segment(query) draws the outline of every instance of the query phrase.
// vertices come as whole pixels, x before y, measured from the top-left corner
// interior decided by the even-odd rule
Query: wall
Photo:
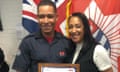
[[[22,11],[21,13],[22,7],[22,0],[0,0],[0,13],[2,14],[0,14],[2,21],[3,27],[3,31],[0,31],[0,46],[4,51],[5,57],[6,55],[5,59],[11,67],[12,63],[14,60],[18,46],[20,41],[18,37],[17,38],[18,33],[16,33],[21,31],[18,31],[22,28],[20,27],[16,27],[21,24],[21,17]],[[11,69],[10,72],[13,72]],[[22,34],[21,32],[19,35]]]

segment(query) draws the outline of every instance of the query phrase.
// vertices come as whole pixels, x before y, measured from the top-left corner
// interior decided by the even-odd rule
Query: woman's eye
[[[69,29],[76,28],[80,28],[82,26],[79,24],[75,24],[73,25],[69,25],[68,27]]]
[[[68,26],[69,30],[70,29],[74,27],[71,25]]]
[[[76,24],[75,26],[76,28],[80,28],[82,26],[80,24]]]

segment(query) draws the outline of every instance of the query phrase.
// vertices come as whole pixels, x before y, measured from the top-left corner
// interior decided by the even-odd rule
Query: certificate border
[[[71,67],[76,69],[76,72],[80,72],[80,65],[78,64],[67,64],[55,63],[38,63],[38,72],[41,72],[43,66],[44,67],[61,67],[59,68],[63,67],[66,68]]]

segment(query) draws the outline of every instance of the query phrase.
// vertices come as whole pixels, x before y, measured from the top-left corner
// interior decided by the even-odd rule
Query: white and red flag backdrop
[[[76,12],[81,12],[85,14],[88,18],[90,23],[91,29],[91,31],[96,40],[100,42],[109,52],[110,50],[110,55],[112,64],[114,69],[114,72],[120,72],[120,0],[51,0],[56,3],[58,13],[59,17],[56,26],[56,31],[63,33],[65,35],[67,35],[66,29],[67,25],[66,23],[66,19],[71,13]],[[23,12],[22,19],[22,23],[24,28],[29,32],[34,32],[39,30],[39,26],[38,26],[36,18],[37,10],[37,4],[42,0],[23,0],[23,7],[22,14]]]

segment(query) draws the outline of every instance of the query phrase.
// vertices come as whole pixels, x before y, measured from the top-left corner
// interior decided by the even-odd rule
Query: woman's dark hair
[[[68,24],[70,20],[72,17],[77,17],[82,21],[84,28],[84,37],[83,41],[84,41],[83,47],[87,49],[88,48],[95,47],[95,46],[97,43],[93,37],[91,31],[90,30],[90,26],[88,25],[90,25],[88,20],[86,16],[82,13],[78,12],[74,13],[68,18]],[[93,47],[93,45],[94,45],[94,46]],[[85,50],[85,49],[84,48],[84,50]]]
[[[50,0],[44,0],[40,1],[40,2],[37,7],[37,13],[38,11],[40,6],[48,5],[53,7],[54,9],[55,14],[57,11],[57,9],[55,3]]]

